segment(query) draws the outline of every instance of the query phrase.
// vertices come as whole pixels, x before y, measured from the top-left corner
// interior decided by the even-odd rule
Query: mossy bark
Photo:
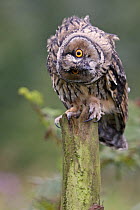
[[[100,169],[99,152],[98,129],[98,123],[88,122],[84,122],[84,116],[77,119],[73,117],[69,122],[65,114],[64,114],[60,122],[62,130],[63,146],[63,182],[62,191],[61,210],[88,210],[94,203],[99,204],[100,200]]]

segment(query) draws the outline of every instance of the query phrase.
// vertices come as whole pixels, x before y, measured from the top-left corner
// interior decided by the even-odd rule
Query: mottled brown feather
[[[124,70],[120,59],[115,49],[115,41],[120,39],[116,35],[107,33],[91,25],[88,15],[84,18],[79,18],[74,16],[63,20],[62,25],[56,30],[56,34],[49,39],[47,44],[48,54],[47,64],[49,73],[50,73],[54,89],[67,109],[66,113],[69,118],[73,116],[78,117],[81,113],[83,109],[87,108],[89,111],[89,120],[95,119],[99,121],[99,136],[101,142],[109,146],[114,147],[117,149],[127,149],[127,143],[123,134],[128,114],[127,104],[128,100],[128,87]],[[80,49],[83,53],[82,58],[76,58],[75,53],[76,49]]]

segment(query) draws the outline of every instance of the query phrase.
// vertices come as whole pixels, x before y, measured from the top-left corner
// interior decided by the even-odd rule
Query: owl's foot
[[[59,124],[61,117],[62,119],[62,115],[58,116],[60,117],[55,118],[54,124],[55,122],[56,127],[60,128],[60,122]]]
[[[102,112],[100,105],[95,103],[96,104],[90,104],[89,107],[89,118],[84,122],[88,122],[92,120],[94,121],[92,122],[98,122],[101,118],[103,114],[104,116],[104,112]]]
[[[78,117],[80,116],[81,112],[80,108],[79,110],[78,107],[71,107],[70,109],[65,112],[67,116],[68,120],[69,120],[73,117],[77,118]]]
[[[74,106],[76,107],[71,107],[70,109],[65,112],[65,113],[67,116],[68,120],[69,120],[73,117],[77,118],[78,117],[79,117],[81,113],[81,109],[80,111],[79,107]],[[60,128],[60,120],[62,117],[62,115],[60,115],[60,116],[56,118],[54,122],[55,122],[56,127]]]

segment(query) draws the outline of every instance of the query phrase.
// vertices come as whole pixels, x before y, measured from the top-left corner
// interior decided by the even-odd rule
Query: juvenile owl
[[[86,123],[91,120],[99,123],[99,138],[100,142],[108,146],[118,149],[127,149],[127,143],[125,138],[123,135],[128,113],[127,107],[128,97],[128,90],[125,73],[120,59],[115,49],[115,45],[114,41],[119,39],[116,35],[107,33],[91,25],[88,15],[84,19],[73,16],[64,20],[61,26],[57,30],[55,35],[48,40],[48,54],[47,65],[52,81],[54,89],[67,109],[66,113],[69,120],[72,116],[79,117],[85,107],[89,115],[85,122]],[[55,120],[57,124],[60,118],[60,117]]]

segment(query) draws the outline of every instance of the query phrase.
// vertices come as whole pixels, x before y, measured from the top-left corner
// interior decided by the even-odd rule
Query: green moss
[[[61,123],[62,127],[63,143],[64,158],[63,167],[63,182],[62,205],[62,210],[88,210],[93,203],[99,203],[100,187],[100,171],[99,156],[98,133],[98,124],[87,124],[83,123],[83,119],[72,119],[69,123],[64,115]]]

